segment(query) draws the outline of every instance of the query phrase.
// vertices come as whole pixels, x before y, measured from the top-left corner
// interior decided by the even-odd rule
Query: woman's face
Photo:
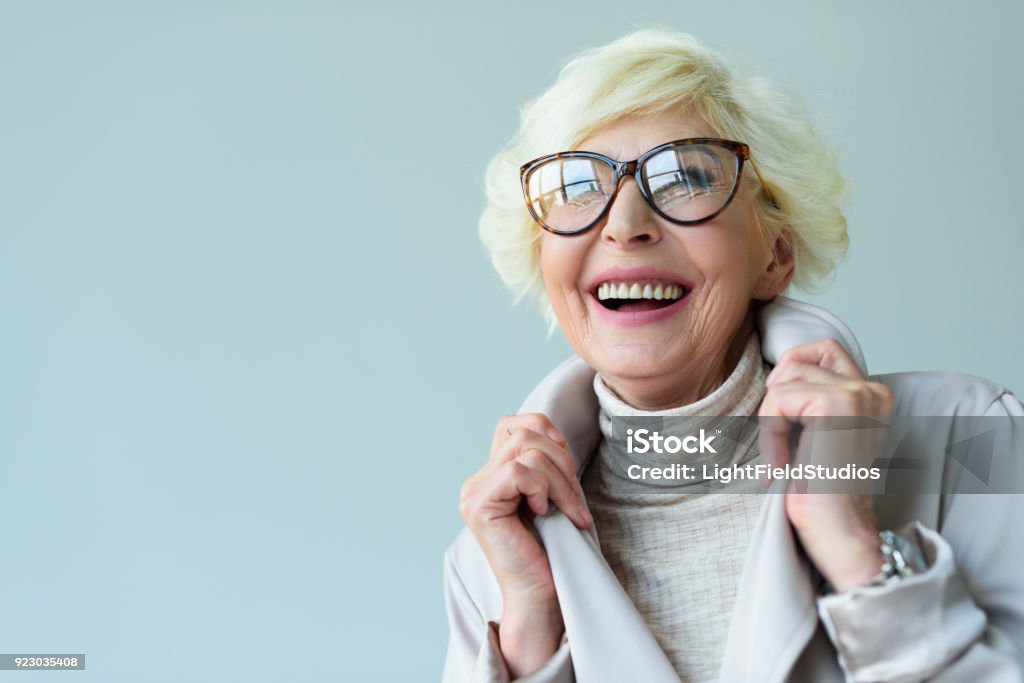
[[[542,276],[556,316],[573,349],[601,374],[606,384],[628,402],[640,408],[655,409],[692,402],[712,392],[733,368],[752,328],[751,299],[770,299],[784,288],[792,274],[792,263],[781,263],[760,237],[752,202],[751,169],[746,166],[734,199],[724,211],[708,222],[684,227],[661,218],[647,204],[631,176],[624,179],[607,215],[588,232],[570,237],[543,232],[540,248]],[[657,116],[622,118],[582,142],[577,149],[600,153],[620,161],[636,159],[647,150],[671,140],[693,137],[716,137],[697,122],[673,110]],[[602,283],[631,288],[633,284],[680,287],[681,299],[666,306],[666,299],[633,302],[613,310],[598,300]],[[780,250],[780,258],[787,258],[788,250]]]

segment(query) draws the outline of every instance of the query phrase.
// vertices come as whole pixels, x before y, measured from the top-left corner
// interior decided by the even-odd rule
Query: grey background
[[[496,418],[514,410],[535,382],[569,351],[531,309],[512,308],[476,237],[484,165],[516,128],[519,105],[540,93],[571,54],[653,23],[688,31],[794,89],[820,116],[853,186],[850,256],[821,302],[845,320],[858,336],[872,370],[959,369],[1024,390],[1018,293],[1024,240],[1020,215],[1020,2],[537,3],[160,2],[0,2],[0,428],[0,652],[85,652],[90,662],[79,681],[278,680],[427,681],[439,678],[447,635],[441,590],[441,554],[461,525],[456,506],[461,481],[483,463]]]

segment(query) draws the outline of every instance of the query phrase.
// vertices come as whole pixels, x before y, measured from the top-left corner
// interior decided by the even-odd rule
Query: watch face
[[[905,565],[914,573],[924,572],[928,566],[923,554],[916,544],[904,535],[894,532],[890,532],[886,540],[890,540],[894,551],[898,552],[902,557]]]

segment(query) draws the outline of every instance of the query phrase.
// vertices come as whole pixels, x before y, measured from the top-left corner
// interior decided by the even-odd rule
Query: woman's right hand
[[[588,527],[593,521],[581,498],[582,489],[576,476],[574,462],[565,447],[566,441],[543,413],[502,417],[497,424],[488,461],[483,468],[469,477],[462,486],[459,512],[482,548],[502,593],[504,609],[500,630],[501,649],[514,677],[527,674],[544,663],[556,649],[563,628],[554,583],[547,556],[532,527],[533,517],[548,513],[549,500],[580,528]]]

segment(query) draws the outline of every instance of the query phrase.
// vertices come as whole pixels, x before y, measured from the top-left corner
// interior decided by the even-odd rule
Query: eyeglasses
[[[645,200],[658,215],[673,223],[691,226],[711,220],[725,209],[732,200],[740,181],[744,160],[749,161],[764,188],[764,184],[745,143],[713,138],[690,138],[665,143],[646,152],[634,161],[620,162],[600,154],[583,151],[571,151],[546,155],[524,164],[520,169],[521,183],[528,209],[535,220],[546,230],[561,235],[573,235],[587,231],[605,216],[618,192],[623,176],[633,176]]]

